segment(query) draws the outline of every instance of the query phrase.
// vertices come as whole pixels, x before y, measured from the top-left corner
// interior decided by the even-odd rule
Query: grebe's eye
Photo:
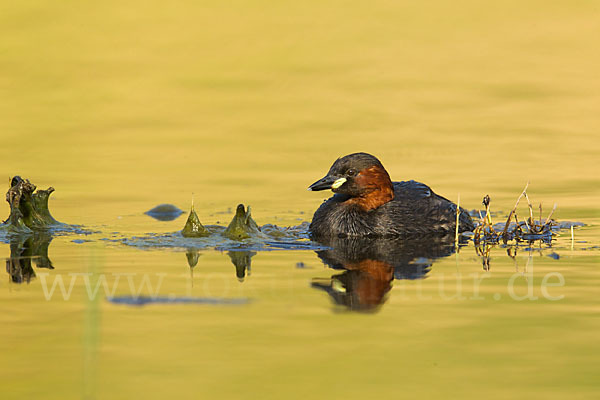
[[[347,176],[354,176],[358,173],[357,172],[355,169],[351,168],[352,169],[348,169],[346,173]]]

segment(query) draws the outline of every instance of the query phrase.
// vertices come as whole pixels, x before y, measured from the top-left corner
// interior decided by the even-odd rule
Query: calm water
[[[341,2],[133,2],[61,3],[35,1],[0,4],[0,169],[7,178],[17,173],[43,188],[54,186],[50,210],[59,221],[83,225],[91,234],[54,237],[48,245],[48,258],[15,260],[33,268],[25,274],[0,278],[0,383],[3,399],[42,398],[362,398],[375,395],[438,398],[598,398],[600,243],[599,115],[598,3],[505,2],[483,8],[475,2],[440,2],[418,5],[379,1],[357,6]],[[583,222],[586,226],[576,229],[574,242],[566,230],[551,244],[489,249],[489,270],[471,242],[457,252],[443,244],[392,244],[375,249],[359,262],[345,251],[284,250],[243,253],[207,249],[194,253],[182,249],[138,248],[107,240],[173,232],[182,229],[186,216],[164,223],[142,214],[159,203],[172,203],[188,212],[192,196],[202,223],[227,225],[238,202],[250,204],[257,223],[290,226],[306,222],[327,194],[306,192],[307,186],[324,175],[335,158],[356,150],[377,154],[395,180],[413,179],[428,183],[436,192],[470,209],[478,208],[485,193],[492,197],[492,209],[505,216],[528,180],[531,199],[548,210],[557,202],[556,220]],[[159,296],[161,303],[135,306],[108,301],[130,295]],[[0,254],[11,258],[11,245],[1,243]],[[207,303],[167,303],[202,297]],[[0,208],[3,219],[9,209],[5,202]],[[332,269],[325,262],[349,269]]]

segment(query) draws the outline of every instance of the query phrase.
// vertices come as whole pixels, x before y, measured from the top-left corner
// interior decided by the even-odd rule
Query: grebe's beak
[[[316,182],[309,186],[308,191],[318,191],[330,189],[336,189],[343,185],[346,181],[346,178],[342,177],[340,178],[333,176],[328,175]]]

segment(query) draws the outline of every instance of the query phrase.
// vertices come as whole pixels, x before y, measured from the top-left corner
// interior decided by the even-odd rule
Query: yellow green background
[[[587,241],[571,251],[567,240],[557,243],[560,260],[536,255],[536,285],[546,272],[559,271],[565,275],[564,302],[492,300],[515,270],[502,249],[495,250],[495,267],[480,289],[489,295],[485,301],[403,298],[399,286],[414,294],[412,283],[398,282],[380,313],[369,315],[333,312],[327,296],[309,287],[310,278],[331,276],[312,252],[261,253],[253,259],[254,274],[239,286],[227,256],[210,250],[202,255],[190,290],[185,255],[176,252],[146,251],[96,243],[77,245],[68,237],[55,238],[49,250],[58,273],[86,272],[94,265],[103,272],[166,273],[165,291],[203,295],[212,293],[251,297],[255,302],[243,307],[153,306],[140,309],[85,301],[83,285],[77,283],[72,301],[44,301],[38,278],[28,285],[12,285],[0,278],[0,385],[3,399],[38,398],[358,398],[372,397],[589,399],[598,397],[598,252],[580,250],[598,244],[600,125],[600,2],[596,1],[173,1],[21,1],[0,2],[0,172],[7,178],[19,173],[41,187],[55,186],[50,208],[57,219],[109,233],[137,234],[180,230],[183,220],[159,224],[140,213],[164,201],[187,209],[193,194],[202,223],[227,223],[219,213],[241,202],[251,205],[256,222],[291,225],[308,220],[327,193],[308,193],[305,187],[324,175],[335,158],[359,150],[377,155],[395,180],[415,179],[428,184],[437,192],[473,210],[488,193],[494,210],[508,211],[528,180],[533,201],[558,205],[557,218],[577,220],[593,225],[577,232]],[[458,256],[438,262],[422,285],[425,291],[436,292],[443,275],[468,280],[482,268],[471,247]],[[304,261],[311,269],[294,269],[297,261]],[[0,214],[9,215],[6,202]]]

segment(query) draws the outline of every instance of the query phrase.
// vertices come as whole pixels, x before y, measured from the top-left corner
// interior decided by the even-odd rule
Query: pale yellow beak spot
[[[347,180],[346,178],[339,178],[333,183],[331,187],[334,189],[336,189],[343,185]]]
[[[346,293],[346,289],[339,280],[335,279],[333,280],[332,281],[332,289],[335,291],[339,293]]]

